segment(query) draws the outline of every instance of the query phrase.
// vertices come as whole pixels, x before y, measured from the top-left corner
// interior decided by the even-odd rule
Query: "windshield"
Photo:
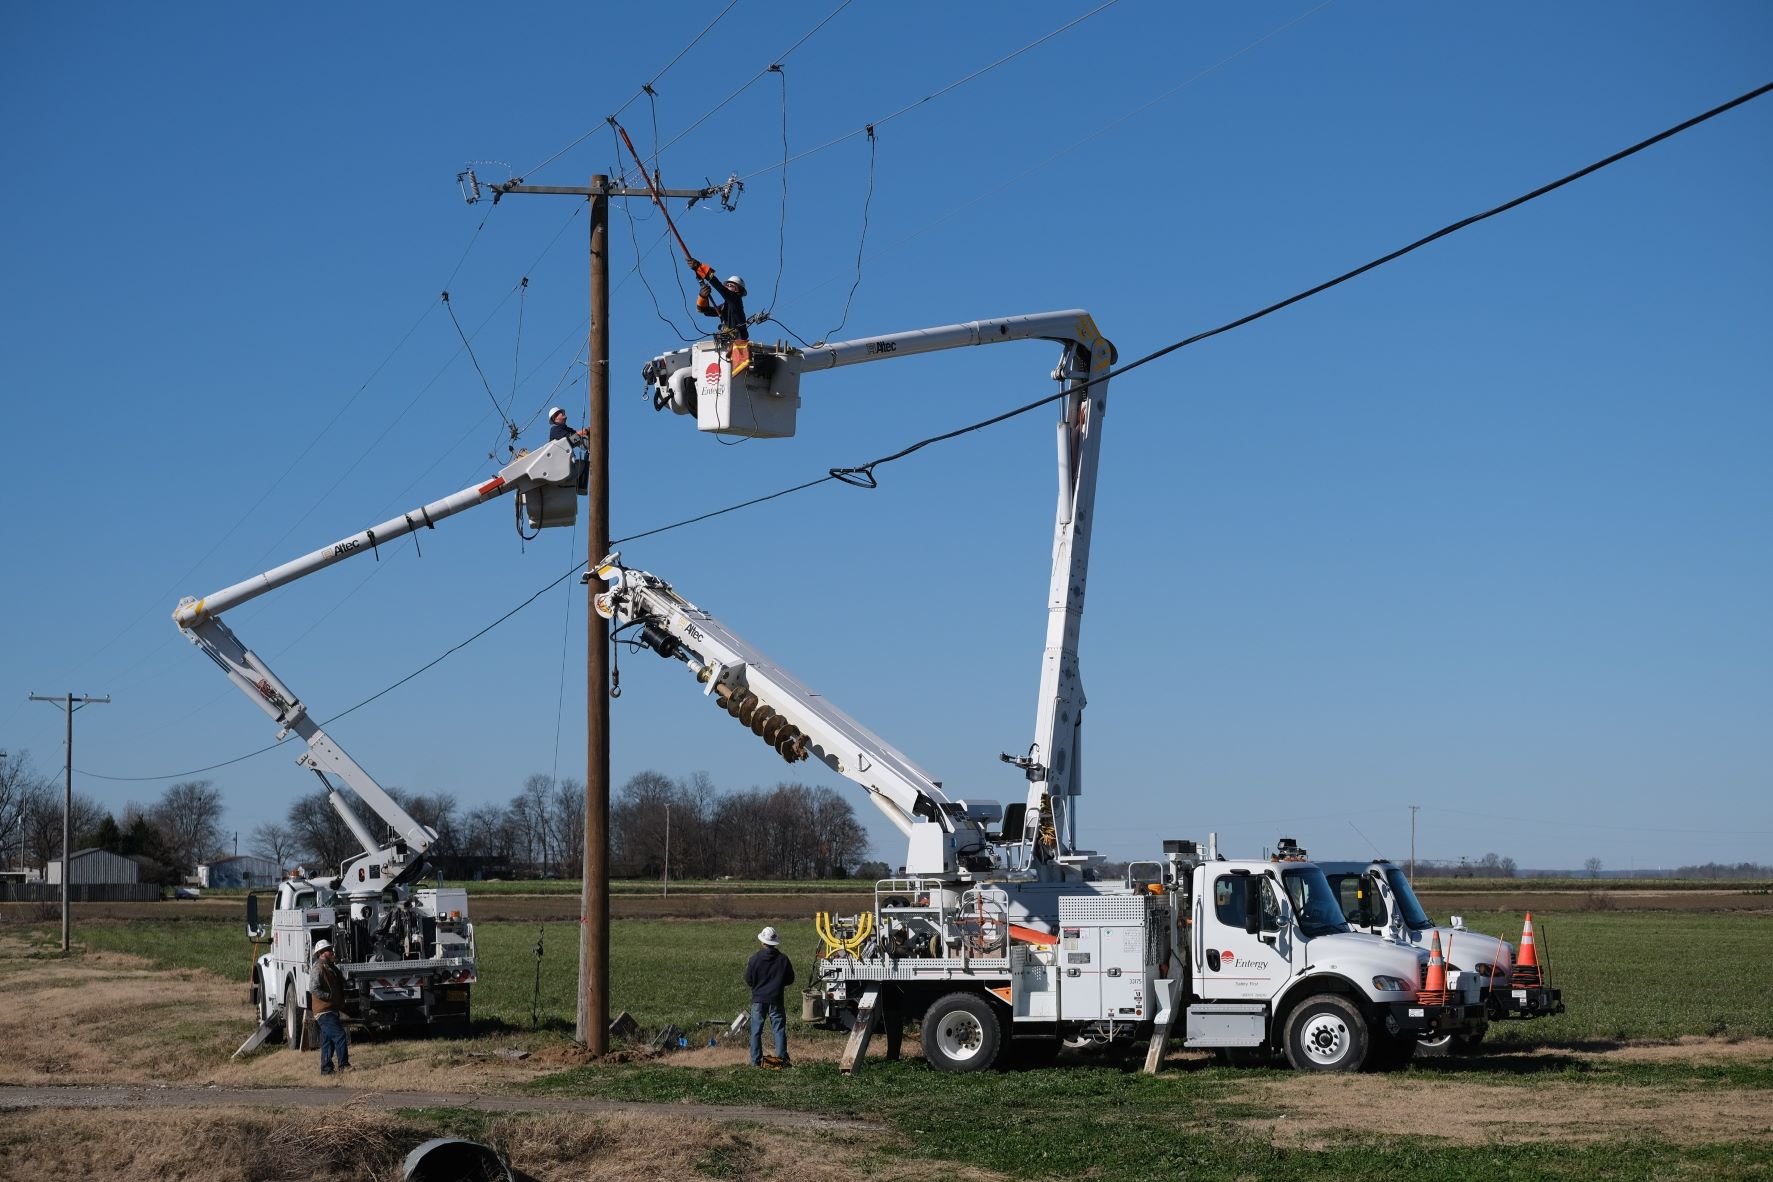
[[[1319,867],[1312,865],[1284,871],[1282,877],[1300,929],[1307,938],[1348,931],[1348,924],[1324,873]]]
[[[1386,868],[1384,873],[1404,923],[1413,930],[1421,930],[1435,926],[1413,891],[1409,882],[1401,868],[1392,866]]]

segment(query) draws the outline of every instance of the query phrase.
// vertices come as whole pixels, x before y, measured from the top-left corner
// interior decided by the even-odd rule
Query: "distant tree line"
[[[70,817],[74,849],[99,848],[137,861],[141,882],[177,883],[194,874],[197,865],[221,853],[222,797],[209,781],[195,780],[174,784],[153,804],[128,803],[118,817],[81,793],[72,795]],[[0,763],[0,863],[42,870],[62,856],[63,787],[56,777],[39,772],[27,752],[22,752]]]
[[[719,792],[705,772],[679,781],[648,770],[631,777],[611,802],[611,873],[619,877],[662,878],[668,861],[673,878],[821,879],[852,877],[867,849],[868,837],[847,796],[827,787],[784,782],[768,789]]]
[[[1677,878],[1738,880],[1743,879],[1757,880],[1773,878],[1773,867],[1750,862],[1731,864],[1710,862],[1700,865],[1681,866],[1672,873]]]
[[[1470,878],[1479,879],[1512,878],[1518,873],[1515,859],[1489,852],[1475,860],[1465,857],[1441,860],[1420,859],[1416,864],[1415,874],[1419,877],[1430,878]]]
[[[613,795],[610,813],[611,874],[617,877],[663,878],[668,856],[671,876],[806,879],[848,877],[858,869],[869,840],[848,800],[832,789],[795,783],[721,793],[705,772],[680,781],[647,770],[634,776]],[[583,865],[584,791],[581,781],[536,774],[507,802],[463,810],[453,794],[388,790],[415,820],[438,831],[431,853],[447,877],[580,877]],[[253,833],[254,849],[282,865],[305,861],[317,872],[333,868],[360,848],[321,790],[293,801],[284,821],[259,826]],[[386,827],[365,816],[377,834]]]

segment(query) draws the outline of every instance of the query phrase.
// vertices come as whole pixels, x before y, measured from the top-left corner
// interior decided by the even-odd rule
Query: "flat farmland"
[[[657,1176],[807,1178],[1386,1178],[1430,1170],[1435,1178],[1773,1178],[1773,913],[1761,910],[1584,909],[1581,895],[1534,915],[1569,1013],[1496,1027],[1479,1055],[1419,1062],[1397,1075],[1337,1077],[1219,1067],[1203,1055],[1174,1049],[1155,1078],[1119,1060],[1064,1057],[1056,1068],[955,1077],[876,1058],[854,1077],[836,1072],[839,1037],[790,1022],[795,1070],[763,1073],[744,1066],[744,1047],[710,1039],[745,1005],[741,966],[753,947],[758,916],[622,917],[612,922],[612,1004],[650,1030],[678,1025],[689,1047],[657,1057],[642,1045],[593,1063],[572,1042],[578,927],[575,916],[491,919],[507,902],[551,897],[492,891],[475,899],[482,968],[472,1033],[464,1039],[360,1037],[353,1052],[357,1070],[322,1117],[296,1110],[293,1087],[319,1085],[314,1056],[274,1047],[229,1059],[253,1026],[243,987],[249,954],[234,899],[162,905],[132,919],[77,919],[75,954],[60,956],[52,923],[0,925],[0,1086],[112,1088],[151,1083],[160,1104],[194,1096],[196,1140],[157,1135],[165,1116],[127,1103],[98,1113],[33,1100],[0,1130],[0,1176],[212,1178],[198,1144],[234,1146],[242,1177],[389,1177],[395,1149],[444,1132],[492,1141],[534,1178]],[[321,1119],[347,1142],[303,1174],[260,1149]],[[819,895],[791,894],[768,899],[803,975],[815,943],[809,915]],[[1518,938],[1518,910],[1470,910],[1470,927]],[[370,1111],[375,1098],[417,1089],[451,1098]],[[839,1121],[815,1134],[775,1126],[769,1112]],[[79,1155],[56,1158],[68,1122],[79,1131]],[[716,906],[766,892],[706,892]],[[671,902],[703,901],[674,887]]]

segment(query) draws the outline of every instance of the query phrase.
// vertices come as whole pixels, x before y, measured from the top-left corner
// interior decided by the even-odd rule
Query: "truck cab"
[[[1426,949],[1438,934],[1450,970],[1457,968],[1474,974],[1481,982],[1481,994],[1491,1018],[1528,1017],[1564,1012],[1560,991],[1546,987],[1516,988],[1511,984],[1515,951],[1511,942],[1467,929],[1459,916],[1444,926],[1431,917],[1414,892],[1403,868],[1384,858],[1363,862],[1326,862],[1321,864],[1352,927],[1409,947]],[[1439,1041],[1425,1045],[1438,1049]]]
[[[1480,1037],[1487,1021],[1471,974],[1449,973],[1450,1002],[1425,1004],[1420,995],[1427,969],[1426,950],[1372,939],[1352,929],[1323,870],[1313,862],[1207,860],[1192,869],[1184,933],[1189,1000],[1184,1045],[1229,1050],[1240,1048],[1282,1053],[1295,1068],[1333,1070],[1394,1066],[1410,1058],[1418,1040],[1450,1036]]]

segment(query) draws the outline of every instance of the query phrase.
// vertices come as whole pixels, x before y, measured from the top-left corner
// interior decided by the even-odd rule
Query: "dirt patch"
[[[1653,1127],[1657,1136],[1681,1144],[1730,1141],[1773,1135],[1773,1091],[1707,1089],[1703,1103],[1695,1103],[1692,1091],[1626,1084],[1526,1089],[1411,1072],[1406,1075],[1295,1075],[1264,1081],[1239,1097],[1239,1103],[1257,1103],[1270,1109],[1273,1115],[1236,1122],[1266,1134],[1275,1144],[1293,1148],[1322,1148],[1353,1133],[1403,1137],[1436,1137],[1455,1143],[1586,1142],[1632,1138]],[[1724,1041],[1693,1038],[1669,1044],[1635,1045],[1575,1057],[1595,1061],[1711,1062],[1773,1058],[1773,1040]]]

